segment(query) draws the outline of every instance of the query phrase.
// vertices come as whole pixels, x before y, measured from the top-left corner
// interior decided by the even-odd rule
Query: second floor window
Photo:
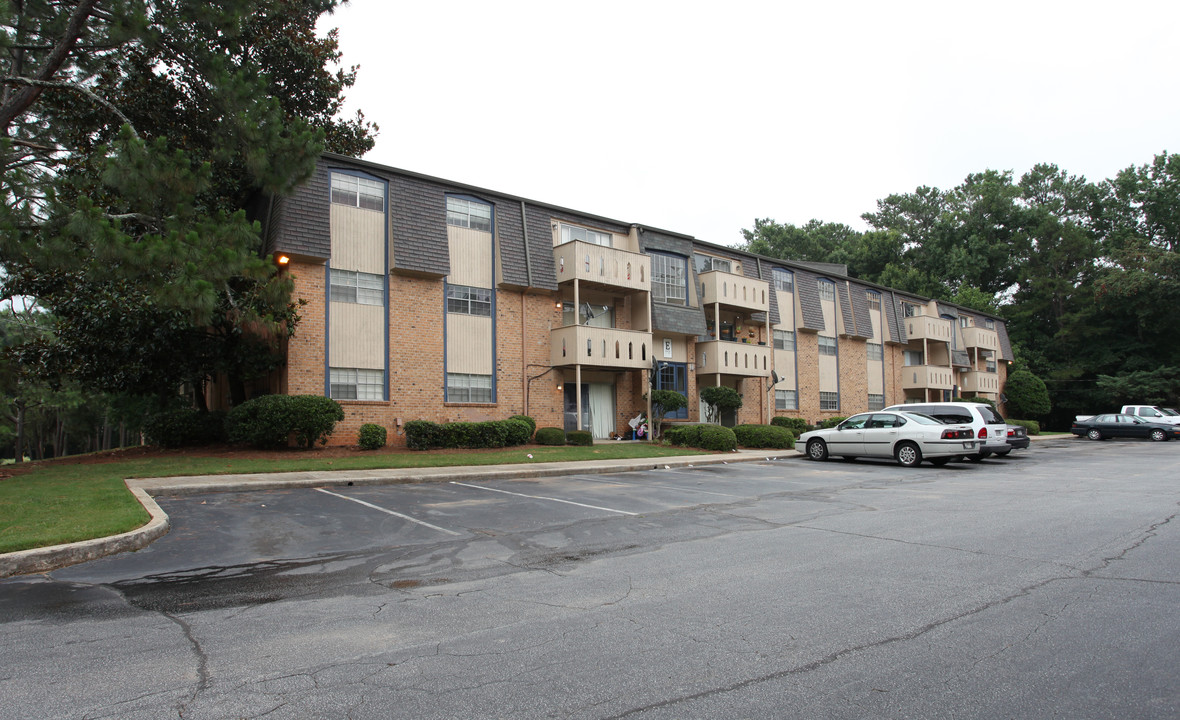
[[[902,304],[904,317],[912,317],[921,315],[921,307],[915,304],[903,302]]]
[[[883,345],[879,343],[866,343],[867,355],[867,359],[870,361],[883,361]]]
[[[384,211],[385,186],[382,182],[357,176],[340,173],[331,173],[331,202],[369,210]]]
[[[835,337],[818,336],[818,340],[819,354],[822,356],[837,356],[837,342]]]
[[[652,281],[652,300],[670,304],[687,305],[686,261],[684,257],[659,253],[651,253]]]
[[[881,310],[881,294],[874,291],[867,291],[867,296],[868,306],[870,310]]]
[[[702,273],[712,271],[732,272],[731,268],[732,264],[729,260],[698,254],[694,254],[694,265],[697,273]]]
[[[818,283],[819,294],[821,301],[835,301],[835,285],[833,282],[825,280],[819,280]]]
[[[492,209],[488,204],[464,198],[447,196],[447,224],[491,233]]]
[[[773,335],[774,349],[793,351],[796,349],[795,335],[794,331],[773,330]]]
[[[922,351],[912,351],[908,350],[904,352],[904,366],[921,366],[925,364]]]
[[[330,275],[330,292],[329,297],[331,301],[373,305],[384,305],[384,279],[382,275],[360,272],[332,269]]]
[[[468,314],[487,317],[491,317],[491,307],[492,293],[491,289],[457,285],[451,285],[447,284],[447,312],[452,313]]]
[[[775,410],[798,410],[798,398],[796,390],[779,390],[775,389]]]
[[[794,278],[793,273],[787,270],[780,268],[774,268],[772,272],[773,281],[775,289],[787,292],[793,292]]]
[[[576,241],[581,241],[608,247],[612,246],[612,236],[608,233],[601,232],[576,226],[561,224],[561,243]]]

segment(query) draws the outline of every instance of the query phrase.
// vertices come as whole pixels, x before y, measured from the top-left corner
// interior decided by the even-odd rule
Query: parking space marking
[[[461,533],[440,527],[417,519],[379,506],[365,501],[329,491],[322,488],[314,488],[319,492],[350,501],[411,522],[454,536],[460,536]]]
[[[715,492],[691,488],[656,484],[642,483],[629,483],[616,480],[610,481],[598,480],[588,477],[575,476],[580,480],[588,482],[619,485],[617,486],[632,488],[638,487],[643,488],[656,488],[713,495],[724,497],[737,498],[743,498],[747,496]]]
[[[538,499],[568,504],[586,508],[599,510],[632,516],[638,515],[639,513],[632,512],[585,504],[572,501],[549,497],[530,495],[465,483],[455,481],[451,481],[452,484],[511,495],[533,499]]]

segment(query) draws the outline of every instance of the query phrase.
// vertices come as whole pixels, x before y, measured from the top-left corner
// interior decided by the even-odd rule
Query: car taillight
[[[981,427],[977,434],[977,439],[985,439],[988,435],[986,427]]]
[[[942,439],[958,439],[962,437],[970,437],[970,430],[965,430],[948,429],[943,431],[942,436],[941,434]]]
[[[1007,432],[1008,437],[1014,437],[1016,434],[1014,430],[1010,429]]]

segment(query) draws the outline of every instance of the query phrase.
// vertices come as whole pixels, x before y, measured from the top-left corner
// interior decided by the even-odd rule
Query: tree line
[[[949,190],[925,186],[878,200],[876,210],[861,216],[870,229],[861,232],[843,224],[813,220],[801,227],[758,218],[751,229],[742,229],[747,251],[787,259],[845,264],[851,276],[1005,317],[1015,356],[1012,371],[1026,371],[1045,382],[1052,405],[1038,414],[1054,427],[1065,429],[1074,414],[1099,412],[1129,402],[1175,405],[1180,397],[1180,337],[1168,318],[1180,295],[1180,158],[1164,151],[1142,165],[1132,165],[1106,180],[1090,181],[1051,164],[1039,164],[1017,179],[1011,171],[984,170]]]

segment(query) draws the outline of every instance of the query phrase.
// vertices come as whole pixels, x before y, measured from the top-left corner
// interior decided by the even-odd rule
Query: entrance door
[[[609,439],[611,433],[616,431],[615,422],[615,385],[602,383],[592,383],[588,385],[589,390],[590,424],[583,429],[590,429],[596,439]]]
[[[563,387],[564,399],[564,428],[567,432],[577,429],[577,408],[576,383],[566,382]],[[581,384],[582,404],[582,429],[591,429],[589,384]]]

